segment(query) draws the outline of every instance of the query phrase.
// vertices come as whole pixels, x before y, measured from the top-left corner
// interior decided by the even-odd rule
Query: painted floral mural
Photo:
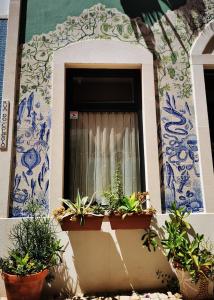
[[[185,206],[189,211],[198,212],[203,212],[203,201],[201,193],[197,138],[195,133],[194,112],[192,97],[189,55],[189,51],[196,36],[209,21],[213,19],[214,5],[209,0],[203,1],[188,1],[185,6],[173,11],[168,11],[150,25],[146,24],[142,16],[131,20],[127,15],[120,12],[114,8],[107,8],[101,4],[94,5],[90,9],[84,10],[80,16],[68,16],[65,22],[56,26],[56,30],[46,34],[34,35],[32,39],[21,46],[20,53],[21,64],[20,79],[20,89],[17,110],[16,147],[13,189],[11,197],[11,217],[28,216],[26,205],[33,196],[43,208],[48,213],[49,175],[50,170],[49,155],[49,142],[51,126],[52,59],[54,52],[74,42],[92,39],[112,39],[139,45],[148,49],[153,53],[155,66],[156,101],[159,114],[158,126],[159,142],[159,151],[161,175],[162,203],[163,211],[167,210],[175,198],[179,206]]]

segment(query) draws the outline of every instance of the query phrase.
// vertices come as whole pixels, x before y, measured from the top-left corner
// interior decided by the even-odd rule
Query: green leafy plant
[[[120,211],[129,213],[130,212],[138,212],[141,206],[141,204],[137,197],[136,198],[136,193],[133,193],[130,197],[126,196],[123,197],[121,203],[122,201],[122,205],[117,209]]]
[[[66,199],[61,199],[61,200],[67,207],[68,208],[62,207],[58,208],[54,210],[53,214],[54,216],[59,222],[63,220],[63,218],[70,216],[72,221],[73,220],[79,219],[80,223],[80,225],[84,225],[85,221],[85,216],[90,214],[91,215],[101,215],[103,214],[103,210],[101,206],[97,205],[97,204],[95,200],[95,192],[91,198],[90,200],[88,196],[85,196],[81,198],[79,191],[78,191],[75,203],[70,200]]]
[[[39,272],[43,269],[42,263],[33,259],[34,258],[30,258],[29,254],[27,252],[24,256],[20,256],[20,252],[19,254],[18,252],[13,250],[12,252],[11,250],[9,257],[4,259],[5,258],[0,258],[0,263],[2,271],[6,273],[11,274],[22,276]]]
[[[125,218],[127,214],[136,213],[151,213],[151,214],[155,213],[155,209],[151,208],[153,207],[147,209],[146,206],[147,196],[149,195],[148,192],[135,192],[130,196],[125,195],[123,191],[122,177],[121,168],[119,164],[118,165],[115,171],[113,179],[113,185],[112,189],[108,190],[103,193],[104,197],[108,200],[108,205],[107,209],[111,215],[111,213],[117,214],[121,214],[123,218]]]
[[[107,199],[108,203],[108,209],[110,212],[118,210],[118,209],[123,203],[124,194],[123,190],[122,177],[121,168],[119,164],[118,164],[115,171],[113,178],[113,185],[111,189],[104,191],[103,196]]]
[[[24,218],[17,224],[12,228],[10,234],[10,238],[12,242],[13,247],[9,251],[8,257],[4,258],[0,258],[0,268],[3,272],[23,276],[36,273],[54,266],[58,265],[61,260],[60,255],[62,251],[62,246],[56,236],[55,226],[50,218],[42,216],[38,217],[37,213],[38,209],[35,205],[31,205],[31,218]]]
[[[161,238],[155,230],[150,229],[142,236],[143,245],[147,247],[149,251],[156,250],[158,246],[163,250],[169,261],[171,261],[174,267],[181,269],[188,272],[194,282],[197,282],[200,277],[213,278],[214,274],[214,255],[205,242],[204,234],[199,234],[194,232],[192,226],[185,220],[189,215],[184,208],[178,208],[174,202],[171,208],[169,217],[169,221],[165,221],[165,225],[163,228],[165,233],[164,237]]]
[[[121,201],[122,205],[119,207],[118,208],[118,212],[122,214],[124,219],[127,214],[138,213],[136,214],[147,213],[155,213],[155,209],[151,208],[146,209],[146,204],[148,192],[137,192],[139,193],[134,193],[130,196],[124,196]]]

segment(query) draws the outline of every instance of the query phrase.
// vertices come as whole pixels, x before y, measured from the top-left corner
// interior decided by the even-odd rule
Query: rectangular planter
[[[109,216],[109,220],[111,225],[111,228],[115,230],[116,229],[146,229],[150,226],[152,215],[153,214],[134,214],[130,215],[127,215],[123,220],[121,215],[113,215]]]
[[[80,221],[78,217],[76,220],[70,220],[71,216],[67,216],[60,222],[62,230],[65,231],[88,231],[101,230],[102,220],[103,220],[103,216],[86,216],[84,217],[85,221],[83,225],[80,225]]]

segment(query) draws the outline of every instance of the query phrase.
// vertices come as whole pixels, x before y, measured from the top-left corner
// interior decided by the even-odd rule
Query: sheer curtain
[[[139,147],[138,118],[137,113],[131,112],[80,112],[77,120],[70,120],[70,145],[71,153],[69,171],[70,184],[69,187],[71,200],[75,198],[78,188],[81,194],[90,196],[96,191],[98,195],[102,195],[103,191],[112,186],[113,176],[118,163],[120,164],[123,177],[123,183],[124,191],[127,195],[140,190],[140,162]]]

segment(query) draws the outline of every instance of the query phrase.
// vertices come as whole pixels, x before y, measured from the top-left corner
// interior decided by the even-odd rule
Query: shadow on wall
[[[196,0],[198,1],[192,0],[188,0],[186,5],[180,8],[178,12],[178,16],[179,16],[185,20],[184,24],[187,25],[186,28],[187,31],[191,30],[193,36],[197,35],[199,31],[201,31],[203,28],[205,24],[204,25],[204,20],[206,13],[206,8],[203,0]],[[196,17],[193,17],[194,13]]]
[[[54,299],[58,299],[59,297],[63,297],[63,299],[69,297],[73,297],[77,289],[76,284],[72,278],[70,276],[68,268],[65,262],[62,263],[62,264],[57,267],[54,267],[49,274],[43,292],[42,296],[42,300],[46,300],[48,294],[48,297],[52,297]]]
[[[126,267],[126,270],[129,275],[129,280],[133,289],[140,292],[142,289],[147,290],[149,286],[149,290],[154,290],[161,289],[167,287],[167,281],[160,281],[157,275],[159,273],[163,274],[169,278],[174,278],[171,268],[167,259],[159,249],[149,252],[147,248],[142,246],[141,239],[145,231],[139,230],[116,230],[116,236],[117,240],[120,247],[121,255],[123,262]],[[158,226],[156,218],[152,218],[151,228],[155,230],[162,239],[164,237],[164,233],[163,229]]]
[[[128,276],[114,242],[110,234],[103,232],[73,232],[75,231],[67,233],[73,250],[74,265],[76,270],[81,291],[87,294],[110,292],[122,290],[131,290]]]
[[[157,21],[166,13],[167,9],[174,10],[186,4],[186,0],[162,0],[162,4],[160,4],[160,0],[143,0],[145,1],[139,0],[121,0],[121,4],[126,14],[131,18],[142,17],[144,20],[144,18],[152,25]]]
[[[172,64],[173,66],[173,60],[176,61],[176,52],[178,49],[173,48],[169,35],[167,33],[169,29],[173,32],[174,36],[183,50],[187,61],[189,60],[189,51],[194,39],[203,28],[206,22],[206,8],[203,0],[143,0],[120,0],[122,6],[125,12],[130,18],[131,24],[137,40],[139,40],[142,36],[149,51],[150,50],[153,55],[154,61],[154,72],[156,104],[157,110],[156,110],[158,126],[158,134],[160,149],[160,171],[163,164],[163,158],[161,144],[163,134],[161,133],[160,116],[160,107],[158,74],[158,70],[161,64],[161,55],[158,50],[157,43],[152,27],[157,22],[162,33],[162,37],[171,53]],[[184,43],[178,28],[172,22],[166,13],[169,10],[176,10],[175,15],[182,20],[183,25],[188,37],[187,41]],[[165,211],[165,194],[162,192],[162,210]],[[163,174],[160,174],[161,182],[161,188],[165,189],[164,179]]]
[[[172,23],[166,14],[167,10],[174,10],[186,4],[186,0],[162,0],[162,4],[160,4],[160,0],[149,0],[145,1],[137,0],[132,1],[132,3],[128,0],[121,0],[121,4],[125,12],[131,19],[132,26],[135,33],[136,38],[139,39],[140,37],[138,33],[137,27],[138,27],[143,37],[148,48],[154,55],[154,59],[158,59],[158,54],[155,48],[154,36],[152,31],[150,27],[155,23],[158,22],[161,28],[163,36],[167,43],[169,48],[173,55],[173,50],[165,28],[161,20],[162,16],[164,16],[168,26],[170,26],[176,37],[184,50],[188,56],[188,52],[185,47],[180,36]]]
[[[160,282],[156,276],[158,269],[171,274],[169,265],[166,259],[160,251],[149,253],[147,249],[143,248],[141,238],[144,231],[142,230],[117,230],[110,233],[104,232],[72,232],[68,234],[74,255],[73,254],[74,263],[77,274],[80,287],[83,293],[87,294],[115,292],[119,294],[122,292],[129,292],[133,290],[139,291],[158,288],[160,287]]]
[[[116,233],[117,240],[120,247],[121,255],[123,259],[123,264],[125,265],[127,273],[129,276],[129,281],[132,289],[139,292],[149,290],[155,290],[164,288],[164,285],[161,286],[157,276],[155,275],[160,271],[171,276],[172,272],[168,262],[165,256],[158,250],[150,253],[147,249],[142,247],[141,238],[143,234],[142,230],[136,230],[133,235],[133,230],[117,230]]]
[[[144,0],[146,1],[138,0],[120,0],[120,1],[125,13],[130,17],[132,25],[137,41],[142,35],[144,39],[148,49],[153,53],[154,59],[156,61],[156,65],[160,63],[159,53],[157,52],[155,42],[155,38],[153,33],[151,27],[154,23],[158,22],[162,32],[163,37],[171,51],[172,55],[174,55],[174,51],[178,49],[172,49],[171,42],[167,34],[167,31],[162,20],[163,15],[167,26],[170,27],[178,41],[188,57],[189,57],[189,51],[184,44],[178,32],[166,13],[169,10],[177,10],[178,17],[183,18],[183,22],[186,27],[187,32],[191,31],[193,36],[197,34],[204,26],[204,20],[206,13],[206,8],[203,0]]]

